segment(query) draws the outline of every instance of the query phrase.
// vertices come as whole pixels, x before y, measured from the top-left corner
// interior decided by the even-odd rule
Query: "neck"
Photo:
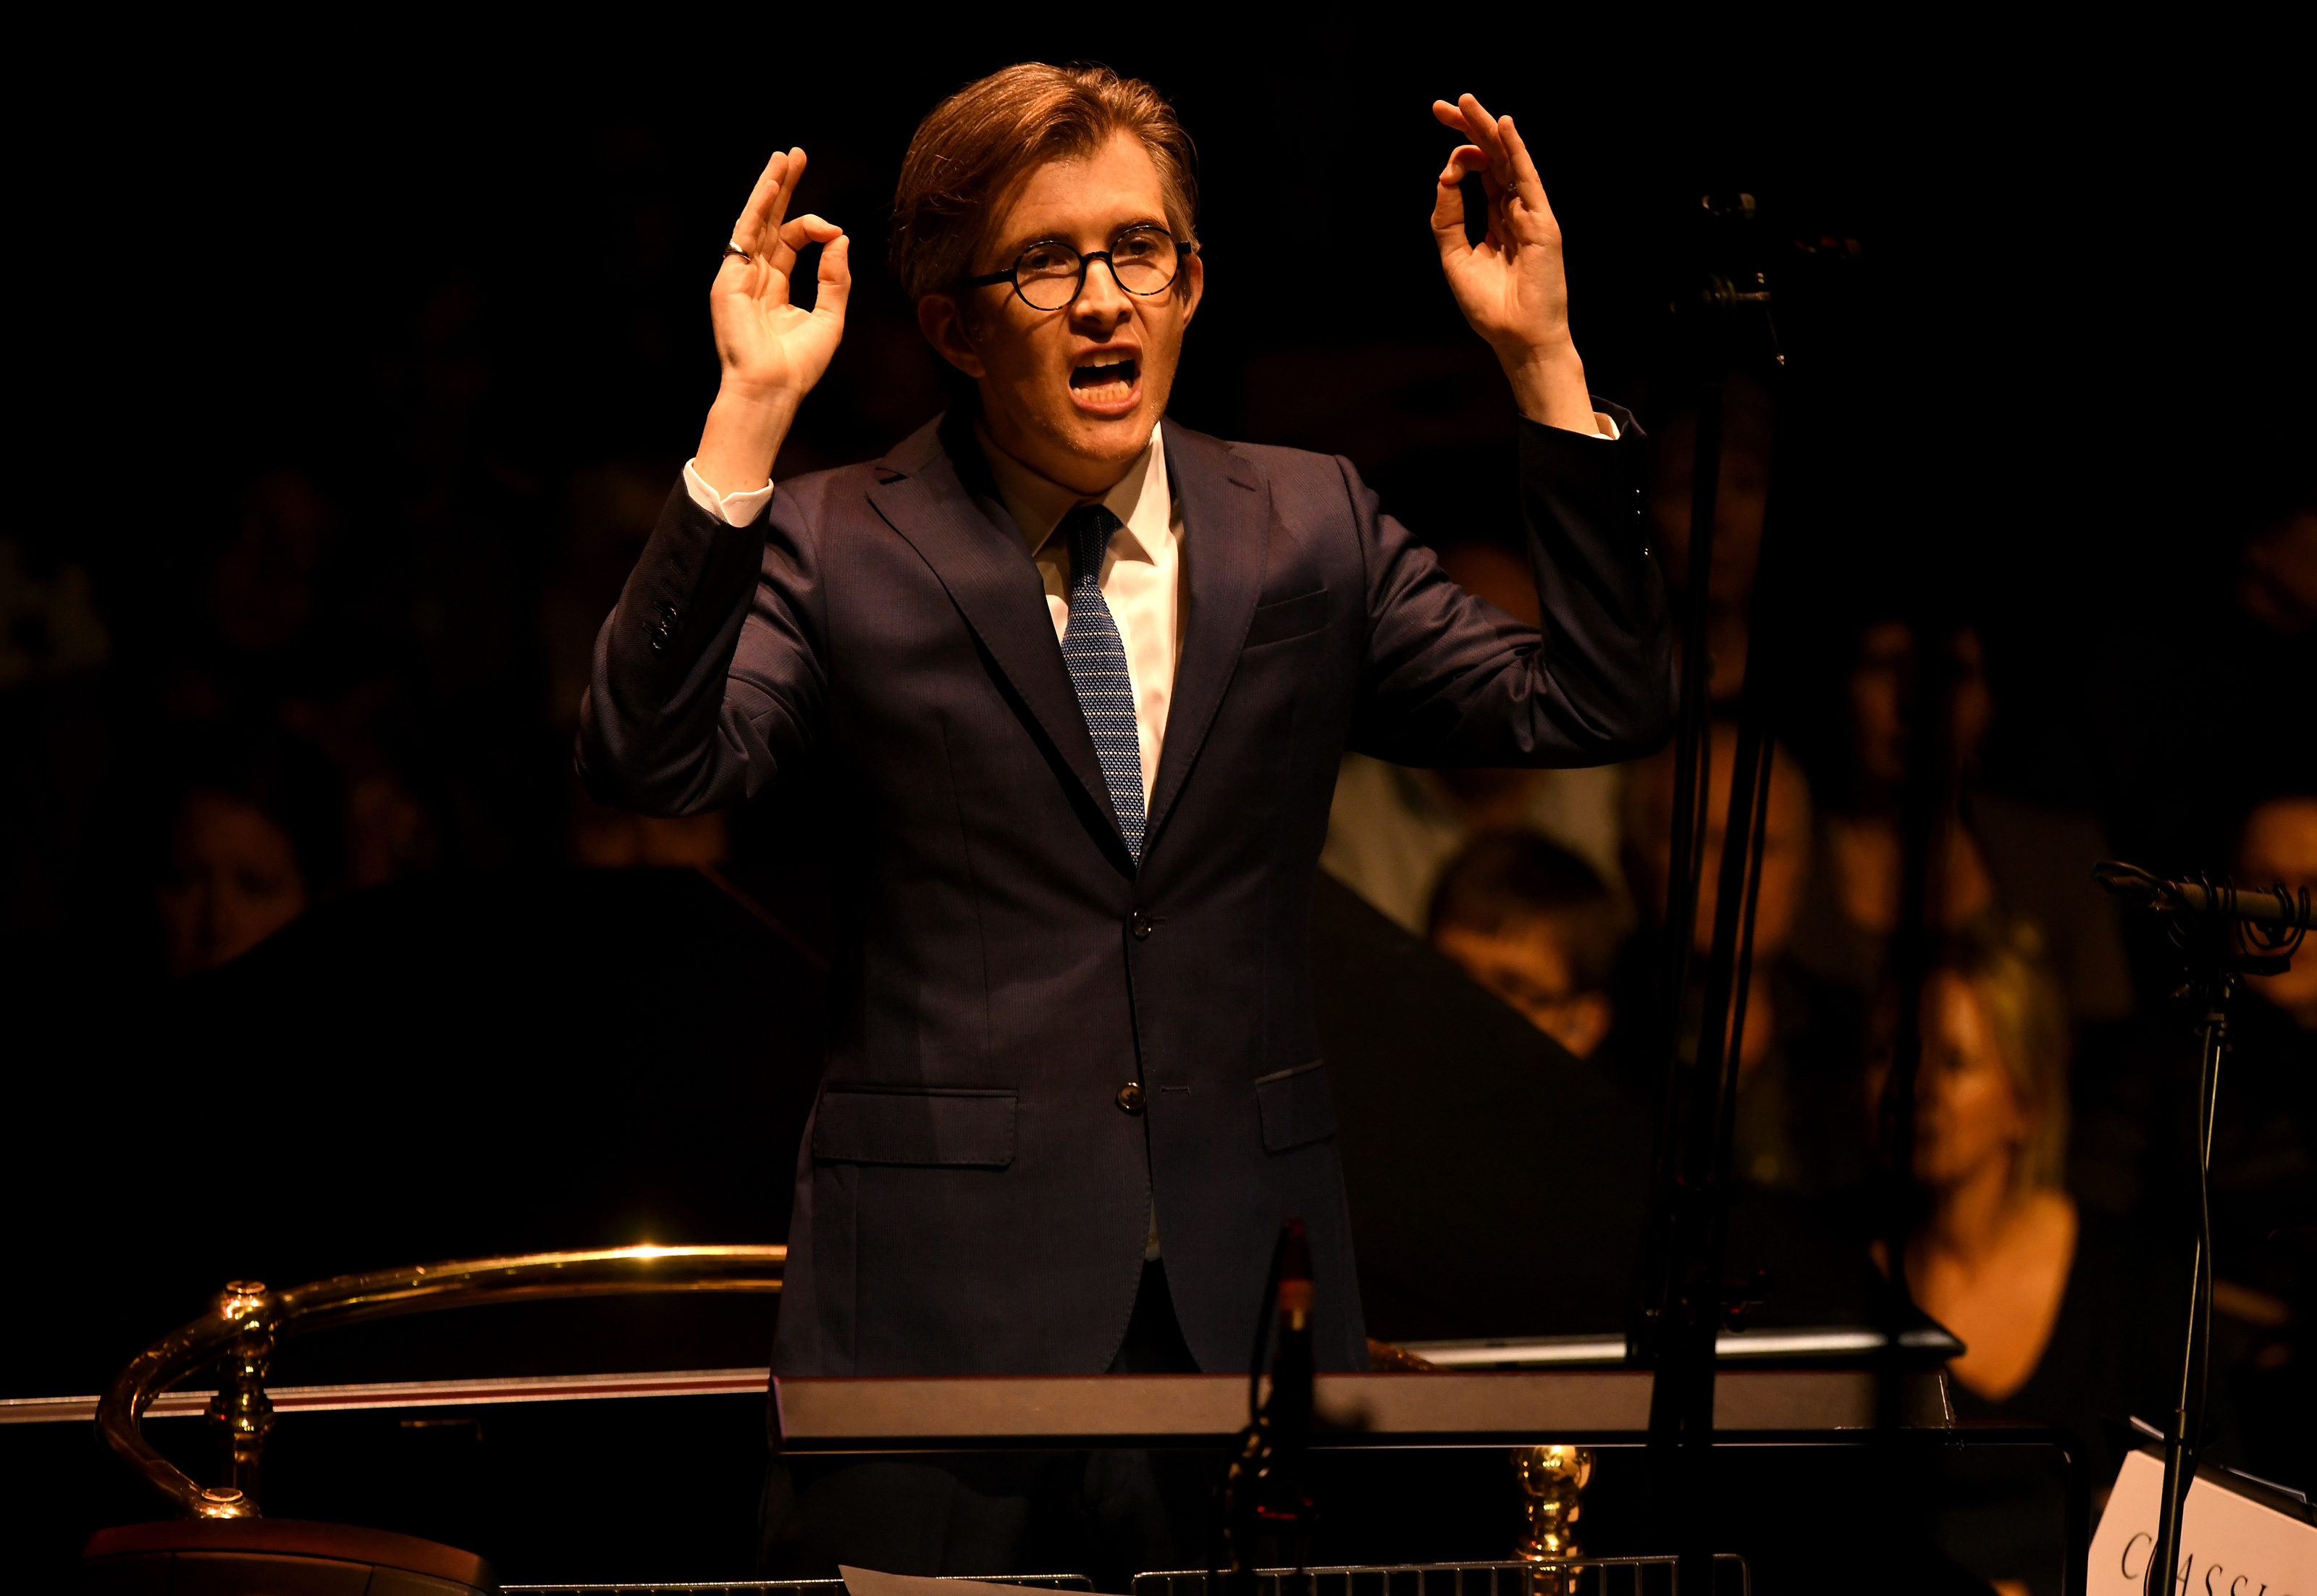
[[[1034,447],[1029,435],[986,406],[975,426],[985,447],[1001,453],[1023,470],[1086,499],[1099,499],[1124,479],[1148,447],[1147,442],[1122,459],[1106,460]]]
[[[1930,1247],[1969,1267],[1995,1250],[2011,1222],[2025,1205],[2028,1195],[2014,1189],[2011,1156],[1989,1157],[1976,1170],[1937,1193],[1923,1239]]]

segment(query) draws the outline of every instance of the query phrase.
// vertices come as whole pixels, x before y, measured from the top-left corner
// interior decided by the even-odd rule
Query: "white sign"
[[[2202,1479],[2190,1484],[2185,1506],[2181,1558],[2173,1585],[2174,1596],[2317,1596],[2317,1528]],[[2160,1460],[2135,1449],[2125,1459],[2089,1548],[2089,1596],[2143,1596],[2159,1513],[2163,1468]]]

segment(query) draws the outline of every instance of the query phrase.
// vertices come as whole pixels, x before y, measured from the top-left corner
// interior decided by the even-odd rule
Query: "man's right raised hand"
[[[711,291],[711,318],[721,372],[720,388],[704,428],[693,469],[721,495],[761,488],[802,399],[824,373],[841,339],[850,282],[847,238],[837,227],[815,214],[783,220],[807,161],[801,148],[772,155],[729,238],[747,256],[727,253]],[[808,312],[790,302],[790,273],[806,244],[821,244],[815,306]]]

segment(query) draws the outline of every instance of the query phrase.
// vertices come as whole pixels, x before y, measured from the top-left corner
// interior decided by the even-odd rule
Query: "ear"
[[[1183,274],[1185,304],[1183,321],[1186,327],[1195,315],[1203,298],[1203,256],[1194,252],[1185,261]]]
[[[954,297],[945,294],[929,294],[921,299],[917,306],[918,325],[925,337],[943,358],[963,373],[978,381],[988,373],[973,346],[962,309]]]

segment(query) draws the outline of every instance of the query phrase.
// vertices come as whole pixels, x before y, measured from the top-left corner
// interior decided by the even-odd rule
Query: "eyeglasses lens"
[[[1139,231],[1121,235],[1109,252],[1111,269],[1121,288],[1140,296],[1156,295],[1172,283],[1178,266],[1178,252],[1173,237],[1159,231]],[[1015,281],[1024,300],[1038,310],[1066,309],[1080,293],[1082,260],[1076,251],[1059,244],[1042,244],[1025,252],[1015,264]]]

